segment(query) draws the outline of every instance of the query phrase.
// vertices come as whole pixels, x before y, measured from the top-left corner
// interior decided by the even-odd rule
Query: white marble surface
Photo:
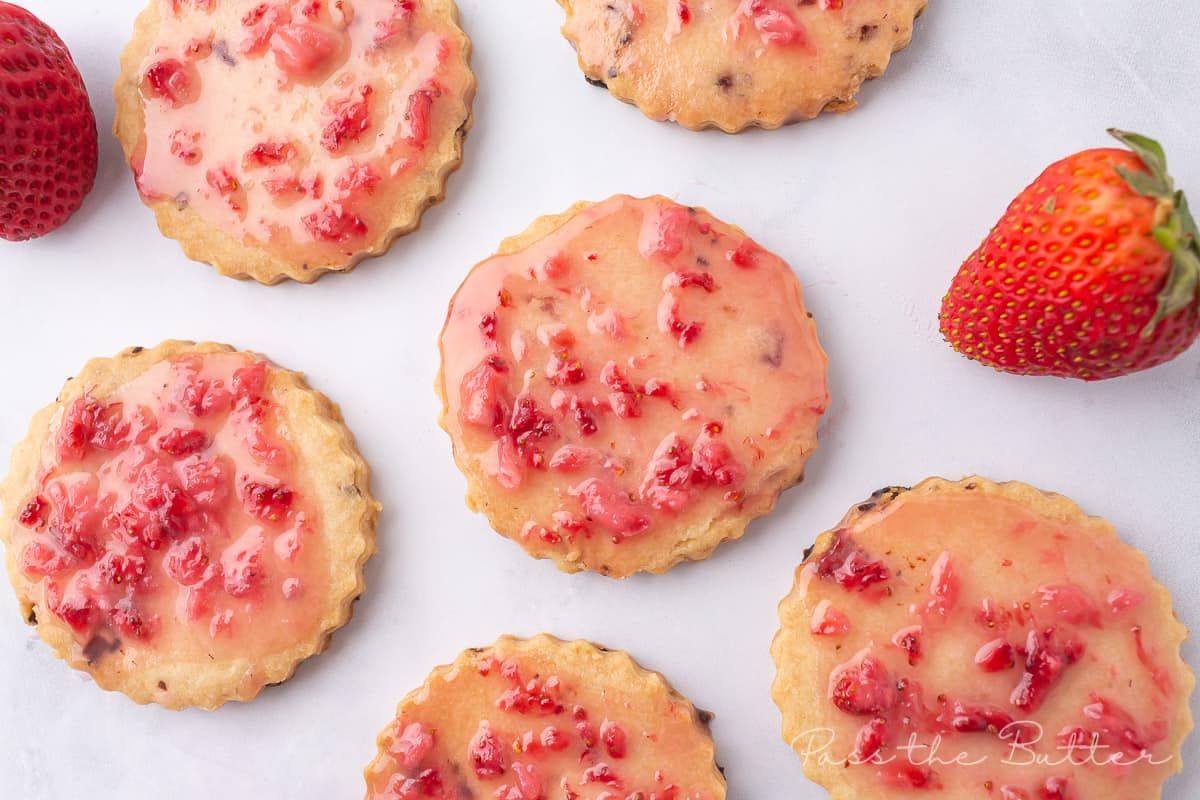
[[[1182,620],[1200,624],[1196,571],[1200,558],[1200,347],[1154,371],[1096,385],[998,375],[955,356],[936,333],[937,305],[953,272],[1018,190],[1049,162],[1078,148],[1106,144],[1103,128],[1115,124],[1161,137],[1181,185],[1199,188],[1200,57],[1193,0],[936,1],[885,78],[866,87],[859,110],[770,133],[698,134],[651,121],[584,82],[558,29],[563,14],[552,0],[460,0],[465,26],[475,40],[480,92],[465,165],[421,231],[350,276],[329,276],[317,285],[267,288],[230,281],[186,260],[175,243],[159,237],[112,139],[103,133],[99,185],[70,226],[38,243],[0,246],[0,451],[23,435],[28,419],[87,357],[173,337],[218,339],[261,351],[299,370],[340,403],[376,473],[374,489],[386,506],[366,594],[351,625],[286,685],[215,713],[171,713],[102,692],[59,662],[20,620],[11,592],[0,590],[0,799],[35,800],[74,798],[351,798],[362,796],[361,771],[397,700],[439,663],[505,632],[588,637],[629,651],[718,715],[714,730],[734,798],[823,799],[778,735],[779,716],[769,697],[775,609],[806,544],[879,485],[974,472],[1058,490],[1113,521],[1126,539],[1147,552],[1156,575],[1174,590]],[[777,512],[708,562],[618,584],[592,575],[565,576],[498,537],[460,502],[465,487],[435,420],[436,338],[448,299],[468,268],[536,216],[617,192],[668,194],[739,224],[795,266],[831,358],[832,405],[806,483],[786,494]],[[103,130],[112,123],[111,83],[140,0],[23,0],[61,31],[85,73]],[[1192,737],[1184,757],[1192,764],[1165,790],[1168,800],[1200,797],[1200,738]],[[1185,657],[1200,664],[1194,642]]]

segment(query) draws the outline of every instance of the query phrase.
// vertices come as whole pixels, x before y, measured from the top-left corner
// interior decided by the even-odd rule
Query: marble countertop
[[[101,127],[102,164],[95,191],[70,226],[36,243],[0,246],[0,453],[22,438],[29,418],[87,358],[169,338],[213,339],[260,351],[297,370],[339,402],[375,472],[374,489],[384,504],[379,554],[367,567],[369,590],[329,651],[250,704],[176,714],[102,692],[56,659],[20,619],[12,592],[0,590],[0,798],[142,798],[362,797],[362,772],[397,701],[436,665],[507,632],[589,638],[629,652],[718,716],[713,729],[734,798],[824,799],[779,735],[780,717],[769,696],[775,611],[810,540],[876,487],[972,473],[1027,482],[1068,495],[1147,553],[1156,576],[1173,590],[1184,623],[1199,624],[1200,347],[1155,370],[1094,385],[1000,375],[959,358],[939,338],[935,314],[949,279],[1013,196],[1046,165],[1069,152],[1106,143],[1111,124],[1152,134],[1164,141],[1179,185],[1200,191],[1200,52],[1191,0],[956,2],[936,0],[885,77],[865,87],[857,111],[771,132],[697,134],[652,121],[585,83],[559,30],[563,13],[553,1],[460,0],[464,26],[473,37],[480,92],[464,165],[420,230],[351,275],[271,288],[234,282],[185,259],[176,243],[159,236],[111,136],[111,85],[140,0],[23,0],[64,36],[87,78]],[[806,482],[785,494],[777,511],[708,562],[618,583],[592,575],[564,575],[499,537],[461,503],[465,487],[436,421],[437,336],[448,300],[468,268],[538,216],[618,192],[667,194],[739,225],[795,267],[829,355],[832,401]],[[1200,736],[1184,752],[1189,768],[1166,786],[1167,800],[1200,797]],[[1200,665],[1194,640],[1184,656]]]

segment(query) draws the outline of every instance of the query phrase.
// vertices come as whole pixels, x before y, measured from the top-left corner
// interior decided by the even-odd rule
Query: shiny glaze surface
[[[154,42],[140,69],[144,130],[131,159],[140,191],[148,199],[170,199],[243,242],[254,242],[295,263],[336,263],[362,251],[386,233],[397,207],[420,206],[428,198],[412,195],[414,182],[427,180],[435,154],[469,115],[463,101],[473,84],[458,29],[419,0],[295,0],[267,4],[241,0],[157,0],[161,19]]]
[[[1165,777],[1180,767],[1173,754],[1190,725],[1185,708],[1193,680],[1163,625],[1165,598],[1140,556],[1110,535],[1097,535],[1096,527],[1042,515],[1011,499],[963,491],[901,498],[839,531],[799,572],[795,593],[782,607],[793,648],[805,648],[826,699],[812,730],[799,732],[793,743],[807,763],[824,758],[862,794],[890,788],[904,795],[1007,800],[1094,800],[1156,797]]]
[[[452,301],[442,339],[445,416],[461,464],[481,474],[487,489],[522,515],[516,524],[522,544],[537,554],[577,553],[588,566],[639,558],[654,549],[666,551],[720,520],[765,513],[816,445],[815,427],[826,406],[825,358],[803,304],[798,283],[786,264],[738,231],[702,212],[659,198],[641,199],[619,196],[581,210],[551,234],[520,251],[492,258],[475,268]]]
[[[305,492],[280,406],[271,398],[268,364],[241,354],[205,354],[158,362],[108,397],[82,396],[65,406],[53,423],[31,491],[10,537],[22,576],[32,583],[37,611],[65,625],[89,662],[113,656],[135,664],[140,659],[180,661],[256,657],[281,651],[313,633],[329,581],[323,542],[313,531],[319,522]]]

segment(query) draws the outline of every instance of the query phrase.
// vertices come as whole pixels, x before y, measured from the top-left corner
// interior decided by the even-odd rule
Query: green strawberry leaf
[[[1154,316],[1142,332],[1142,336],[1149,336],[1157,324],[1163,319],[1196,303],[1200,288],[1200,252],[1195,238],[1189,236],[1173,250],[1173,268],[1163,289],[1158,298],[1158,308]]]
[[[1183,192],[1175,190],[1173,181],[1168,173],[1165,151],[1157,141],[1142,135],[1112,128],[1108,132],[1132,150],[1142,161],[1149,174],[1118,167],[1117,172],[1134,191],[1142,195],[1166,202],[1170,209],[1166,220],[1152,230],[1155,240],[1172,255],[1172,265],[1164,285],[1157,298],[1157,311],[1141,332],[1142,337],[1149,337],[1162,320],[1200,301],[1200,234]]]
[[[1177,191],[1174,200],[1174,204],[1179,216],[1182,228],[1184,233],[1190,235],[1200,241],[1200,230],[1197,229],[1197,225],[1191,213],[1185,196],[1182,191]]]
[[[1165,152],[1160,143],[1153,139],[1139,134],[1123,131],[1111,127],[1107,132],[1130,149],[1143,161],[1153,175],[1168,179],[1167,174],[1167,164]]]
[[[1169,198],[1172,194],[1172,187],[1160,177],[1118,166],[1116,170],[1129,186],[1142,195],[1158,198]]]

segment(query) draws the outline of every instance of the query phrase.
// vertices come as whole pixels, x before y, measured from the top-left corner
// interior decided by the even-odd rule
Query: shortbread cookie
[[[615,97],[634,103],[652,119],[674,121],[693,130],[714,126],[732,134],[752,125],[768,128],[815,117],[823,111],[847,111],[855,106],[854,98],[863,82],[883,74],[893,53],[906,47],[912,36],[914,19],[925,9],[928,0],[560,0],[568,15],[562,32],[578,52],[579,63],[589,81],[607,87]]]
[[[122,72],[115,88],[117,112],[114,126],[145,202],[154,209],[161,232],[180,241],[188,257],[213,264],[223,274],[272,284],[287,278],[309,283],[327,272],[351,270],[363,257],[383,253],[396,237],[416,229],[423,211],[442,198],[447,176],[460,164],[464,137],[470,126],[475,81],[469,66],[470,41],[458,26],[455,0],[153,0],[137,20],[134,34],[121,59]]]
[[[223,345],[168,342],[154,349],[132,348],[111,359],[94,359],[64,387],[56,402],[35,416],[28,437],[16,447],[3,493],[0,539],[5,543],[7,568],[25,618],[64,661],[89,673],[102,688],[123,692],[138,703],[214,708],[229,700],[250,700],[266,685],[287,680],[299,662],[324,649],[332,632],[349,621],[352,601],[364,590],[362,567],[373,551],[377,506],[368,493],[369,474],[336,407],[294,373]]]
[[[1187,631],[1174,617],[1169,592],[1152,578],[1145,557],[1119,539],[1107,521],[1086,515],[1070,500],[1018,483],[997,484],[975,477],[952,483],[934,477],[912,489],[885,489],[851,511],[835,530],[822,534],[797,574],[794,590],[780,605],[781,628],[772,647],[778,670],[773,695],[784,716],[784,737],[802,757],[807,774],[828,789],[833,800],[873,797],[936,797],[945,800],[1157,800],[1165,778],[1181,769],[1180,746],[1193,725],[1188,703],[1195,679],[1179,654]]]
[[[705,559],[720,542],[742,536],[748,521],[769,511],[781,491],[797,481],[817,443],[816,426],[827,405],[826,361],[795,276],[780,258],[762,249],[738,229],[666,199],[617,196],[598,204],[579,204],[562,215],[540,219],[471,272],[452,301],[441,339],[442,369],[437,386],[443,401],[442,424],[451,435],[455,457],[469,481],[468,505],[487,514],[494,528],[537,557],[554,559],[564,571],[593,570],[618,578],[640,571],[663,572],[683,559]]]
[[[424,685],[401,701],[395,721],[378,737],[379,753],[366,771],[367,800],[469,800],[473,798],[501,800],[617,800],[724,800],[726,789],[708,729],[709,715],[698,711],[658,674],[641,668],[627,655],[580,641],[567,643],[543,634],[527,641],[505,636],[490,648],[466,650],[452,665],[436,668]]]

